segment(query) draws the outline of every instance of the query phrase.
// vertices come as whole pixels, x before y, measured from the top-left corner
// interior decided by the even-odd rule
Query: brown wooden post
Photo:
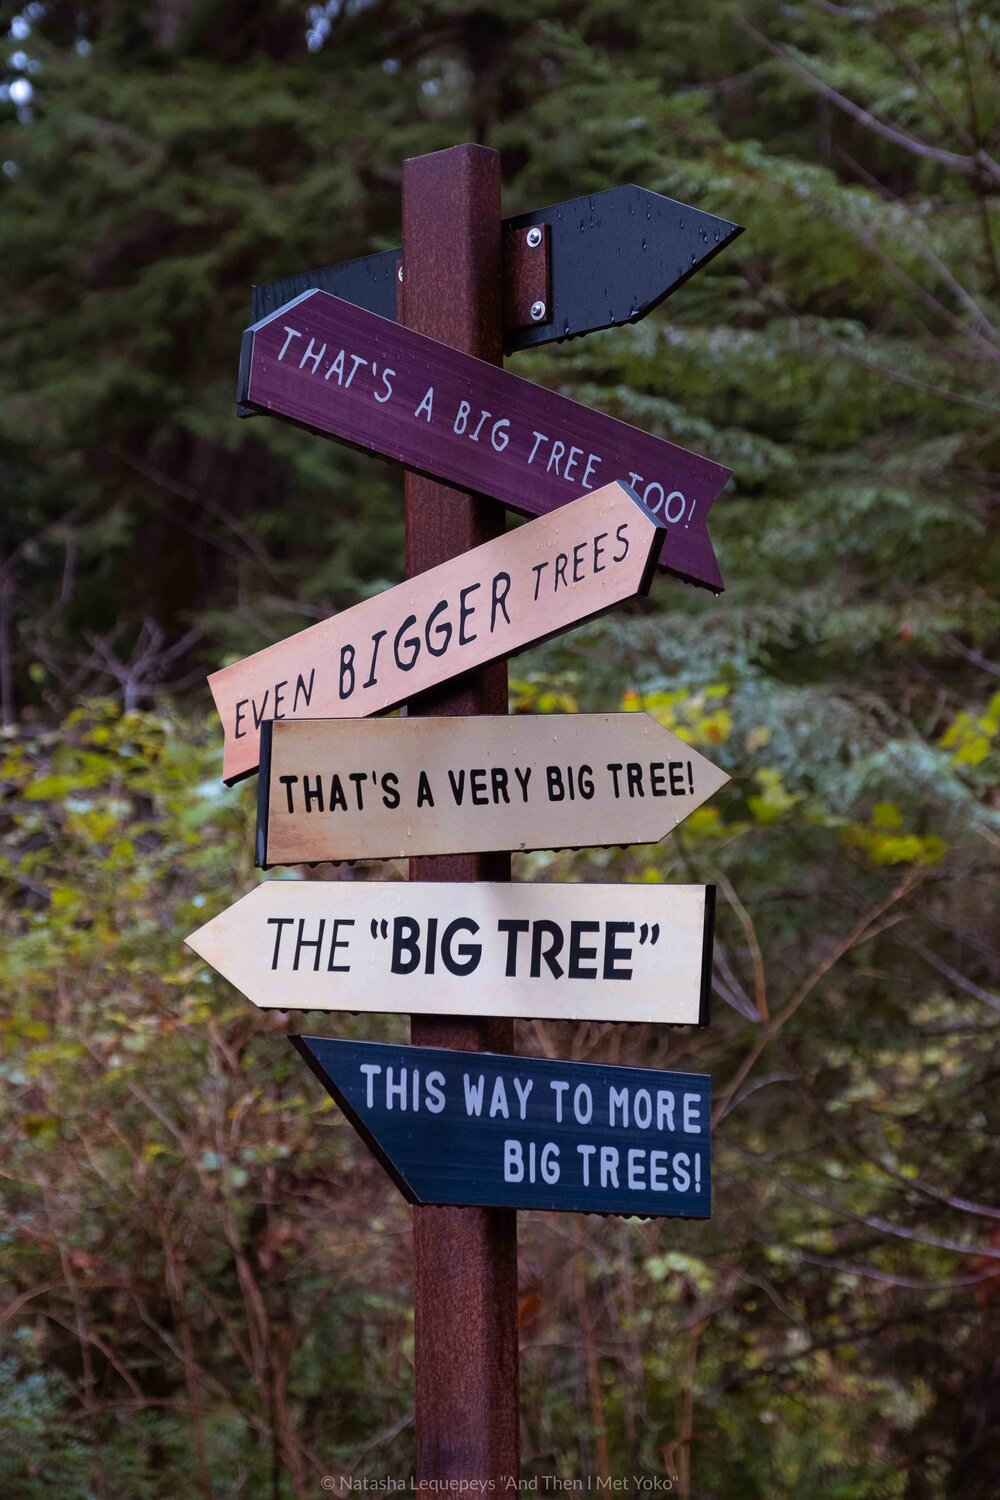
[[[519,1474],[516,1216],[513,1211],[472,1208],[416,1208],[413,1216],[417,1479],[471,1478],[500,1480]],[[420,332],[498,366],[502,362],[503,308],[499,153],[477,145],[464,145],[405,161],[402,180],[403,243],[400,321]],[[405,479],[406,576],[416,575],[499,534],[504,529],[503,507],[409,473]],[[506,664],[500,662],[410,703],[410,715],[506,714],[508,707]],[[412,1017],[411,1041],[428,1046],[511,1052],[514,1026],[509,1020],[450,1017]],[[508,853],[420,857],[409,862],[411,880],[509,880]]]

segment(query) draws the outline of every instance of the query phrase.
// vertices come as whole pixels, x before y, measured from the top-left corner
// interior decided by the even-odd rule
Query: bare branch
[[[842,1262],[793,1249],[788,1253],[803,1263],[905,1289],[926,1292],[947,1292],[977,1286],[996,1279],[999,1273],[995,1270],[990,1270],[974,1276],[953,1278],[946,1281],[929,1281],[885,1272],[873,1267],[849,1262]]]
[[[279,571],[275,562],[258,538],[220,502],[203,492],[181,483],[150,464],[116,445],[111,451],[128,466],[166,492],[200,506],[218,519],[234,534],[244,547],[276,582],[280,582]]]
[[[1000,677],[1000,665],[988,659],[972,648],[965,645],[953,635],[946,631],[939,631],[939,637],[955,651],[971,663],[992,675]]]
[[[995,1011],[1000,1012],[1000,997],[995,996],[972,981],[937,956],[919,940],[912,940],[911,946],[929,965],[967,994],[981,1001]]]
[[[796,311],[783,296],[748,269],[746,276],[755,290],[772,302],[787,318],[805,329],[817,343],[830,345],[858,364],[895,382],[947,402],[982,411],[995,417],[1000,415],[1000,407],[908,374],[862,353],[859,348],[837,337]]]
[[[923,871],[913,871],[882,901],[866,914],[807,977],[779,1014],[770,1022],[751,1048],[723,1092],[713,1113],[712,1125],[717,1125],[728,1113],[735,1093],[769,1044],[791,1018],[815,987],[846,953],[872,937],[881,918],[908,895],[924,877]]]
[[[753,966],[754,978],[755,1018],[765,1022],[769,1020],[769,1012],[766,991],[765,971],[763,957],[751,917],[736,893],[730,881],[723,871],[715,869],[711,878],[722,888],[727,900],[739,919],[750,951]]]
[[[744,18],[740,18],[736,25],[773,56],[785,63],[814,90],[844,112],[874,133],[917,156],[937,162],[971,178],[987,175],[1000,184],[1000,165],[981,149],[970,155],[953,152],[926,142],[866,110],[826,83],[787,49],[772,41]]]
[[[727,1145],[756,1170],[766,1174],[771,1182],[783,1191],[806,1200],[835,1217],[858,1223],[882,1234],[927,1248],[946,1250],[955,1254],[966,1255],[1000,1262],[1000,1247],[995,1248],[981,1242],[964,1242],[926,1232],[918,1232],[874,1214],[870,1214],[832,1202],[820,1194],[783,1179],[775,1173],[773,1160],[730,1141]]]
[[[980,353],[994,362],[1000,362],[1000,351],[995,346],[997,330],[973,297],[916,229],[909,205],[887,189],[850,155],[838,147],[837,154],[866,185],[877,191],[889,201],[906,211],[910,220],[910,237],[916,249],[946,284],[977,326],[972,328],[904,270],[873,236],[864,233],[855,222],[851,226],[862,242],[886,264],[905,284],[909,285],[928,308],[946,320],[960,333],[975,340]]]

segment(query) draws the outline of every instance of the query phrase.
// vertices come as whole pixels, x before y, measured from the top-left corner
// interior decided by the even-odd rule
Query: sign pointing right
[[[632,183],[537,210],[504,221],[507,232],[546,225],[550,236],[551,304],[548,318],[505,335],[508,352],[590,332],[643,317],[743,233],[741,226]]]
[[[230,784],[258,768],[261,727],[270,718],[365,716],[381,713],[443,682],[525,648],[647,592],[664,532],[663,523],[650,516],[627,485],[610,484],[294,635],[209,676],[209,684],[225,730],[223,777]]]
[[[724,583],[707,526],[708,514],[732,472],[716,462],[379,316],[315,289],[243,332],[239,399],[244,405],[402,464],[410,470],[472,493],[485,495],[525,514],[542,515],[612,480],[630,485],[650,515],[665,525],[659,565],[683,579],[720,593]]]
[[[503,229],[505,292],[512,293],[522,281],[539,294],[527,319],[505,319],[505,347],[508,353],[638,320],[699,271],[743,232],[740,225],[634,184],[625,185],[547,206],[504,220]],[[250,322],[255,324],[309,289],[320,289],[393,321],[402,250],[396,248],[252,288]],[[545,259],[547,238],[548,277],[533,280],[534,257]]]
[[[256,859],[260,866],[472,852],[656,843],[728,781],[727,775],[645,713],[618,713],[458,718],[278,720],[262,725]]]

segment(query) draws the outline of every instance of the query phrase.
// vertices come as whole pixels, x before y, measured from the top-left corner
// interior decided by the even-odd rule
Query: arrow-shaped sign
[[[260,866],[500,850],[524,850],[657,842],[728,780],[728,776],[645,713],[456,718],[289,720],[262,725],[256,859]]]
[[[710,1077],[702,1075],[420,1047],[396,1046],[313,1037],[291,1037],[292,1042],[407,1199],[416,1204],[511,1207],[627,1215],[710,1217]]]
[[[517,652],[648,591],[663,532],[662,524],[650,517],[627,486],[612,484],[447,562],[211,675],[208,680],[225,730],[223,777],[229,784],[257,769],[261,726],[266,719],[363,716],[379,713],[451,678]]]
[[[401,463],[409,469],[495,499],[524,514],[541,515],[614,479],[630,484],[652,516],[667,524],[660,565],[684,579],[720,591],[722,579],[706,526],[708,511],[731,473],[727,468],[320,291],[309,291],[244,332],[239,395],[244,404]]]
[[[509,306],[527,300],[528,316],[515,313],[505,320],[505,348],[510,352],[640,319],[697,272],[744,231],[740,226],[638,186],[628,184],[506,219],[503,226],[505,293],[524,282],[526,265],[543,246],[542,237],[528,236],[531,229],[542,230],[549,247],[548,276],[537,279],[531,299],[504,297]],[[261,321],[306,290],[321,289],[388,319],[395,319],[397,279],[402,261],[399,248],[255,287],[251,296],[251,324]]]
[[[187,944],[258,1006],[272,1008],[528,1017],[707,1025],[715,888],[706,886],[464,883],[266,881],[186,939]]]

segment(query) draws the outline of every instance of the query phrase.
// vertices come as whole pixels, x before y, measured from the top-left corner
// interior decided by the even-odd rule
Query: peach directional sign
[[[641,1216],[710,1217],[711,1201],[710,1078],[705,1075],[494,1054],[297,1036],[289,1039],[407,1199],[413,1203],[527,1208]]]
[[[498,1016],[707,1025],[715,887],[672,885],[324,882],[266,881],[186,939],[189,947],[262,1008]]]
[[[257,824],[257,863],[264,867],[283,864],[504,850],[524,850],[657,842],[724,784],[729,777],[645,713],[620,713],[456,718],[289,720],[263,724]]]
[[[245,408],[281,417],[403,464],[406,468],[491,497],[525,514],[541,515],[615,479],[632,485],[644,505],[668,526],[659,561],[667,571],[718,592],[724,585],[706,525],[708,511],[731,474],[725,467],[314,288],[304,293],[244,332],[238,400]]]
[[[517,652],[648,591],[663,535],[663,523],[650,516],[627,485],[613,483],[424,573],[211,675],[208,680],[224,729],[223,778],[230,783],[258,769],[260,728],[267,719],[366,716],[383,712],[444,681]]]

